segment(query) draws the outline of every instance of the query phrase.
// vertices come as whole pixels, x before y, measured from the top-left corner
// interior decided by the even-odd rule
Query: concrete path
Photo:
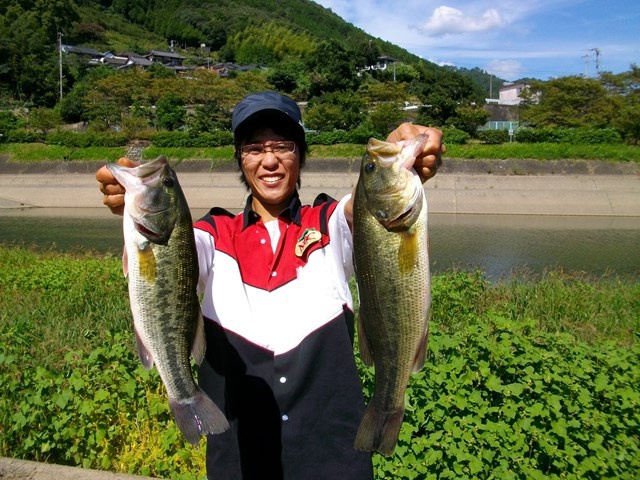
[[[631,216],[640,217],[640,175],[585,174],[581,175],[520,175],[456,174],[443,172],[425,184],[431,212],[449,214],[475,214]],[[10,209],[55,208],[63,215],[66,208],[96,208],[108,211],[102,204],[94,175],[89,173],[35,174],[0,174],[0,208],[8,215]],[[179,177],[192,210],[204,210],[216,205],[236,212],[243,206],[246,192],[235,172],[180,172]],[[311,202],[318,193],[324,192],[338,199],[353,189],[357,178],[353,172],[333,173],[303,172],[301,194],[303,202]]]
[[[0,479],[5,480],[141,480],[143,479],[150,480],[150,477],[145,477],[94,470],[76,468],[72,467],[48,464],[23,460],[0,457]]]

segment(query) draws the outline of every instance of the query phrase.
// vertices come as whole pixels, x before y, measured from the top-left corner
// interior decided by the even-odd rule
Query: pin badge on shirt
[[[307,228],[302,234],[300,238],[299,238],[295,247],[295,253],[297,257],[302,257],[307,249],[312,245],[316,243],[321,240],[321,233],[314,228]]]

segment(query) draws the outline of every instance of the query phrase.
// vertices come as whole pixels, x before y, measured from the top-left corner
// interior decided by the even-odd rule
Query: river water
[[[524,270],[536,274],[552,268],[583,272],[598,276],[609,274],[640,279],[640,217],[501,215],[460,215],[432,214],[430,218],[431,256],[434,274],[453,268],[469,270],[480,269],[493,281],[506,279],[515,271]],[[118,256],[122,246],[121,218],[110,214],[106,208],[94,209],[48,209],[0,210],[0,243],[33,245],[43,249],[54,248],[61,251],[84,251],[111,252]],[[193,211],[194,218],[201,216],[206,211]]]

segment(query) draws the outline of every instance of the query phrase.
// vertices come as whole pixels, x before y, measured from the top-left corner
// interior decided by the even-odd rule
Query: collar
[[[297,190],[291,196],[287,207],[282,210],[278,216],[278,218],[291,221],[300,227],[301,223],[300,211],[301,209],[301,202]],[[246,202],[243,213],[243,230],[248,227],[258,222],[262,218],[252,208],[252,195],[249,195]]]

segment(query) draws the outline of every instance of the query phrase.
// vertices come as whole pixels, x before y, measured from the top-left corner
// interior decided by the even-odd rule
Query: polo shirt
[[[354,450],[353,443],[365,406],[353,353],[354,314],[348,281],[352,274],[352,238],[344,213],[345,198],[338,202],[321,194],[311,206],[301,205],[297,192],[274,224],[266,224],[252,209],[250,196],[242,213],[235,215],[216,208],[194,224],[200,271],[199,284],[208,350],[199,371],[199,382],[204,390],[225,413],[232,427],[225,433],[208,436],[206,460],[208,479],[316,479],[341,478],[358,480],[372,478],[371,454]]]

